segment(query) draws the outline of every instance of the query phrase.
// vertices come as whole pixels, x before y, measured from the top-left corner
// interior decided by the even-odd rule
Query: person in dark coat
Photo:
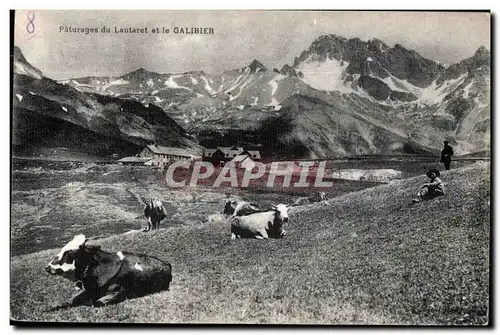
[[[444,141],[444,147],[441,152],[441,161],[444,165],[446,170],[449,170],[453,154],[454,154],[452,147],[449,145],[449,141]]]
[[[442,181],[440,178],[440,172],[436,169],[430,169],[426,174],[429,179],[430,179],[429,183],[423,184],[420,190],[417,195],[418,197],[412,200],[414,202],[419,202],[425,199],[430,199],[439,196],[445,195],[444,186]]]

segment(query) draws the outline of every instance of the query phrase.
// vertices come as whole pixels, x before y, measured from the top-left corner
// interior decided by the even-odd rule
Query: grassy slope
[[[292,211],[288,238],[281,240],[229,240],[229,228],[223,222],[185,227],[177,227],[148,234],[134,233],[112,237],[99,241],[104,249],[143,252],[156,255],[173,263],[174,278],[171,290],[100,309],[82,307],[49,311],[67,301],[73,293],[72,283],[44,274],[43,267],[57,251],[51,250],[11,258],[11,314],[14,319],[24,320],[114,322],[198,322],[380,324],[484,324],[487,320],[489,288],[490,190],[489,165],[475,164],[468,167],[442,173],[449,195],[431,201],[408,205],[419,185],[426,180],[424,176],[403,180],[338,197],[327,202],[296,208]]]
[[[77,234],[82,233],[88,236],[109,236],[123,233],[133,229],[139,229],[147,223],[142,213],[144,206],[141,201],[153,196],[161,199],[169,214],[167,219],[162,222],[162,227],[169,227],[201,224],[209,214],[222,211],[226,194],[238,194],[248,201],[258,201],[264,208],[272,203],[293,203],[298,197],[316,190],[300,188],[265,187],[267,179],[258,180],[256,185],[248,188],[230,188],[229,182],[216,188],[202,186],[195,188],[172,189],[165,185],[164,172],[146,167],[121,166],[112,164],[104,165],[51,162],[43,167],[29,167],[24,169],[20,166],[13,171],[11,215],[11,254],[15,255],[31,253],[60,246]],[[379,183],[364,181],[334,180],[335,186],[328,190],[328,195],[332,197],[370,187]],[[215,173],[209,184],[213,183],[218,173]]]

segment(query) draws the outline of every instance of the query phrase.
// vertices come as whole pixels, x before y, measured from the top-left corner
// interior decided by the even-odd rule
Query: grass
[[[44,273],[43,267],[58,250],[54,249],[11,257],[11,317],[16,320],[49,321],[191,323],[239,323],[330,324],[485,325],[488,320],[489,293],[490,193],[489,164],[474,164],[467,167],[444,172],[442,176],[447,188],[447,196],[416,204],[410,204],[418,186],[427,180],[424,175],[339,196],[327,202],[298,207],[291,210],[287,238],[278,240],[229,240],[229,227],[222,222],[175,226],[148,234],[133,232],[96,241],[105,249],[148,253],[170,261],[173,266],[173,282],[170,290],[99,309],[84,307],[56,309],[69,300],[74,293],[71,283]]]
[[[316,190],[312,188],[307,189],[275,187],[269,188],[262,184],[262,180],[246,189],[238,189],[227,186],[215,188],[202,184],[195,188],[173,189],[166,187],[162,171],[144,167],[56,162],[52,162],[39,166],[25,163],[13,170],[11,224],[11,254],[18,255],[58,247],[77,234],[83,233],[89,236],[108,236],[142,228],[146,223],[142,213],[144,200],[154,196],[162,200],[170,216],[161,223],[164,228],[181,225],[201,224],[209,214],[222,211],[225,197],[231,194],[240,196],[250,201],[257,201],[265,207],[273,203],[291,203],[301,196],[309,194]],[[373,186],[380,183],[342,180],[337,179],[334,186],[326,192],[332,197]]]

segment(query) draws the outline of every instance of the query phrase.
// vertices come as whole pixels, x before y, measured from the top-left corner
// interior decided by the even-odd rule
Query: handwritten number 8
[[[29,12],[27,15],[28,23],[26,27],[27,32],[31,34],[35,31],[35,27],[34,23],[35,15],[33,12]]]

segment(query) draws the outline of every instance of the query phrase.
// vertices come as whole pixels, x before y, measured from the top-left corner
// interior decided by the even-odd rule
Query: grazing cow
[[[144,209],[144,214],[148,220],[148,227],[143,231],[157,230],[159,229],[160,221],[166,217],[166,211],[160,200],[155,199],[151,199],[146,205]]]
[[[58,253],[46,267],[46,271],[52,275],[58,275],[68,279],[83,287],[83,291],[73,298],[71,305],[76,306],[90,303],[95,306],[101,306],[120,302],[127,298],[139,297],[148,294],[164,290],[168,290],[172,279],[171,264],[163,261],[153,256],[123,252],[109,252],[101,250],[99,246],[89,246],[85,244],[87,240],[84,235],[77,235]]]
[[[268,237],[279,238],[286,236],[286,231],[282,229],[284,223],[288,222],[288,205],[280,204],[276,206],[273,205],[270,211],[256,213],[246,216],[232,216],[229,221],[231,226],[231,239],[242,238],[250,238],[254,237],[258,239],[267,239]]]
[[[293,206],[298,206],[312,203],[316,202],[320,202],[326,200],[327,198],[326,193],[321,191],[322,192],[318,192],[311,196],[305,197],[301,197],[296,200],[293,204]]]
[[[248,202],[244,201],[232,200],[226,200],[225,207],[222,214],[234,216],[243,216],[252,214],[262,211],[258,204]]]

